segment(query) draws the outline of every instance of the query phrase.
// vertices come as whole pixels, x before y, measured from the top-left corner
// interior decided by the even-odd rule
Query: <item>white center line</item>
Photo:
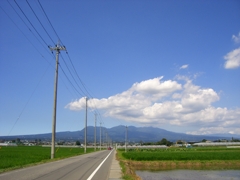
[[[95,170],[88,178],[87,180],[91,180],[92,178],[96,173],[102,165],[110,155],[111,154],[113,150],[108,154],[108,155],[102,162]]]

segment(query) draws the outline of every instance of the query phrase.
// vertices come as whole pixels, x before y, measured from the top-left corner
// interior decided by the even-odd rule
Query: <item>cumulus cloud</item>
[[[239,129],[235,128],[240,126],[240,109],[230,110],[226,108],[214,107],[212,104],[220,99],[219,95],[211,88],[204,88],[193,84],[192,80],[187,77],[179,76],[173,80],[163,80],[163,77],[159,77],[135,83],[127,90],[121,93],[106,98],[98,99],[88,99],[88,106],[91,108],[96,108],[105,112],[105,116],[115,119],[125,120],[123,121],[133,122],[144,125],[160,126],[165,125],[183,126],[192,127],[199,127],[198,131],[187,132],[190,134],[200,134],[215,133],[224,129],[224,132],[239,133]],[[85,98],[82,98],[69,103],[69,104],[65,107],[76,111],[85,109]]]
[[[224,57],[225,61],[226,59],[225,66],[224,64],[225,69],[231,69],[238,68],[240,65],[240,48],[238,48],[230,52],[226,55]]]
[[[187,63],[186,65],[182,65],[180,68],[180,69],[184,69],[188,68],[189,65]]]
[[[145,81],[134,83],[132,87],[126,91],[107,98],[97,99],[92,99],[88,100],[88,103],[91,108],[95,108],[102,109],[106,111],[105,115],[108,116],[125,120],[138,121],[138,117],[143,116],[142,110],[146,107],[151,105],[155,101],[161,100],[162,97],[168,97],[174,92],[181,90],[182,86],[175,81],[169,80],[165,81],[161,81],[163,77],[156,77],[158,78],[150,79]],[[85,108],[85,97],[80,99],[72,102],[65,107],[71,110],[81,110]]]
[[[236,43],[240,43],[240,31],[238,35],[232,35],[232,40]]]

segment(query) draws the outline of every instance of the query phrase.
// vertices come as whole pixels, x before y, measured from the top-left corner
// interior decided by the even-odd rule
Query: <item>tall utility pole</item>
[[[86,99],[86,108],[85,121],[85,142],[84,153],[86,153],[87,143],[87,99],[88,101],[87,97],[85,97]]]
[[[54,157],[55,151],[55,140],[56,124],[56,115],[57,99],[57,93],[58,77],[58,68],[59,54],[61,50],[66,50],[65,46],[60,46],[59,43],[54,47],[50,47],[49,45],[49,49],[52,51],[56,51],[56,62],[55,77],[54,92],[54,96],[53,111],[52,128],[52,138],[51,155],[51,159],[55,158]]]
[[[94,134],[95,132],[94,137],[94,141],[95,143],[94,142],[95,146],[95,152],[96,150],[96,124],[97,118],[97,114],[95,112],[95,130]]]
[[[101,149],[101,139],[102,135],[101,130],[101,121],[100,124],[100,151]]]
[[[127,125],[126,127],[126,131],[125,134],[126,132],[125,137],[125,152],[127,152]]]
[[[107,149],[107,132],[105,132],[106,136],[106,151]]]

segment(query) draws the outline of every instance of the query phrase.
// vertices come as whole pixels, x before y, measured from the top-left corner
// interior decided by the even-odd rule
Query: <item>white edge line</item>
[[[96,173],[102,165],[110,155],[111,154],[113,150],[108,154],[108,155],[102,162],[95,170],[88,178],[87,180],[91,180],[92,178]]]

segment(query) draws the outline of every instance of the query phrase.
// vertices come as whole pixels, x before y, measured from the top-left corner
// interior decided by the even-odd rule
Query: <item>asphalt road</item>
[[[6,173],[0,174],[0,180],[67,180],[87,180],[91,176],[93,180],[108,180],[109,172],[113,156],[114,156],[114,150],[111,151],[107,150],[104,151],[96,152],[88,154],[73,157],[53,162],[43,164],[22,169],[11,171]],[[92,177],[92,174],[98,167],[104,160],[104,162],[101,166],[96,172]],[[108,155],[108,157],[105,161],[105,159]]]

